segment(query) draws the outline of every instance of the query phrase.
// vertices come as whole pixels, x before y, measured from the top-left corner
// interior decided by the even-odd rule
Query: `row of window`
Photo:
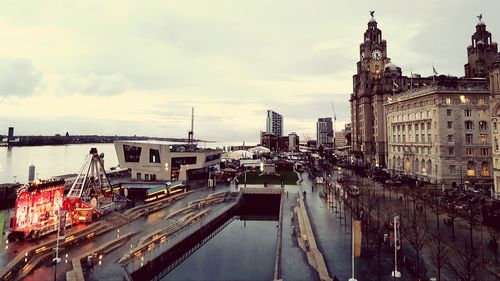
[[[430,143],[432,142],[432,138],[431,134],[427,134],[427,140],[425,134],[415,134],[415,139],[414,143]],[[402,143],[400,142],[406,143],[406,135],[393,135],[393,142],[396,143]],[[412,134],[410,133],[408,136],[408,142],[413,142]],[[419,137],[420,135],[420,139]]]
[[[444,99],[444,103],[448,105],[455,104],[475,104],[475,100],[472,99],[463,95],[462,95],[457,99],[449,97],[447,97]],[[480,105],[486,105],[487,101],[486,98],[482,97],[477,99],[477,104]]]
[[[474,148],[465,148],[465,155],[469,156],[473,156],[476,155],[476,149]],[[488,156],[489,154],[489,148],[480,148],[479,151],[481,156]],[[454,156],[455,154],[455,148],[453,147],[449,147],[448,150],[448,155],[450,156]]]
[[[410,133],[411,130],[412,131],[413,126],[416,132],[417,131],[418,131],[420,126],[420,130],[423,131],[424,131],[426,126],[427,130],[431,130],[432,129],[431,122],[427,122],[427,123],[414,124],[408,124],[407,126],[403,124],[404,125],[393,125],[392,127],[392,131],[395,132],[395,131],[399,132],[400,130],[404,132],[406,131],[406,127]]]
[[[474,122],[469,120],[467,121],[465,121],[464,126],[466,130],[474,130]],[[488,122],[483,120],[478,122],[479,128],[479,130],[487,130],[488,128],[487,123]],[[448,129],[452,129],[453,127],[453,121],[447,121],[447,127]],[[496,126],[497,126],[495,121],[494,126],[494,131],[496,131]]]
[[[472,110],[470,109],[465,109],[464,112],[464,116],[467,117],[471,117],[472,115]],[[479,116],[480,118],[484,118],[486,115],[486,110],[482,109],[477,112],[479,112]],[[452,116],[452,109],[448,109],[446,110],[447,116]]]

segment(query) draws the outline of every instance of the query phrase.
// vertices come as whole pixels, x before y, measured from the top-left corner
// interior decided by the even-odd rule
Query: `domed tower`
[[[482,20],[482,15],[478,16],[479,20],[476,26],[476,31],[471,37],[471,41],[472,45],[468,46],[467,49],[468,63],[464,65],[465,71],[465,77],[488,77],[489,72],[495,59],[495,57],[498,52],[498,48],[497,43],[492,41],[491,33],[486,30],[486,24]]]
[[[378,27],[377,22],[373,16],[374,12],[370,12],[371,18],[368,22],[366,31],[364,32],[363,41],[359,47],[359,53],[360,59],[357,63],[357,72],[353,77],[353,93],[350,100],[351,104],[351,130],[352,150],[357,159],[351,159],[356,165],[379,166],[384,166],[384,153],[385,149],[382,142],[385,134],[384,125],[385,124],[382,112],[383,94],[379,95],[374,88],[380,86],[384,72],[384,66],[391,61],[387,56],[387,43],[382,37],[382,32]]]

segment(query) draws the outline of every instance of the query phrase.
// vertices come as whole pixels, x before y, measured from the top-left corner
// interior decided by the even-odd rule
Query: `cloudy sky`
[[[66,1],[4,1],[0,2],[0,134],[6,134],[8,126],[15,126],[18,135],[50,135],[68,132],[73,134],[140,135],[167,137],[185,137],[189,129],[191,107],[195,107],[195,137],[212,140],[257,142],[260,130],[265,130],[266,109],[272,109],[284,115],[286,133],[296,131],[302,139],[306,134],[314,138],[315,120],[319,117],[332,116],[332,101],[338,114],[338,129],[350,120],[348,101],[360,43],[372,10],[388,44],[388,56],[407,74],[411,71],[430,76],[433,63],[439,73],[462,76],[468,46],[477,21],[476,16],[482,13],[495,42],[500,39],[500,0],[477,1],[465,0],[379,1],[212,0],[208,1]]]

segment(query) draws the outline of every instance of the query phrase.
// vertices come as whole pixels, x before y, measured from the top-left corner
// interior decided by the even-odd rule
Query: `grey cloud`
[[[26,59],[20,59],[4,58],[0,60],[0,96],[27,96],[35,94],[37,88],[40,84],[42,77],[42,73],[36,69],[31,61]]]
[[[130,84],[128,80],[124,78],[121,74],[114,73],[110,75],[100,75],[92,74],[85,76],[75,76],[67,77],[61,81],[61,85],[64,93],[75,93],[85,95],[107,96],[120,94],[127,90]]]

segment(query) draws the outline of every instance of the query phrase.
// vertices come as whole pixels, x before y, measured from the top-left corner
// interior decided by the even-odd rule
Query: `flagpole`
[[[355,264],[354,266],[355,257],[354,252],[355,248],[354,229],[352,214],[352,209],[351,211],[351,228],[352,246],[352,278],[351,278],[347,281],[357,281],[355,278]]]
[[[413,73],[411,68],[410,84],[410,90],[412,90],[413,82],[412,84]]]
[[[397,241],[398,237],[397,228],[397,224],[399,220],[399,218],[400,217],[396,216],[394,218],[394,270],[392,273],[392,277],[396,278],[400,278],[401,277],[401,273],[398,271],[397,266]]]

